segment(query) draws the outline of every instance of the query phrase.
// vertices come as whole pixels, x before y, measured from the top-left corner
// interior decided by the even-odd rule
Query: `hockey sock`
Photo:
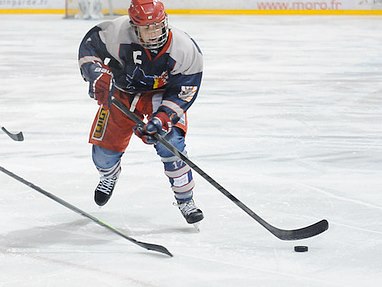
[[[195,185],[190,167],[181,160],[176,157],[162,158],[162,162],[164,163],[165,174],[169,179],[175,197],[178,202],[185,202],[191,200],[193,196],[193,189]]]
[[[101,180],[114,177],[118,178],[121,171],[121,161],[118,161],[115,165],[110,168],[105,169],[99,168],[97,167],[99,174],[100,174],[100,178]]]

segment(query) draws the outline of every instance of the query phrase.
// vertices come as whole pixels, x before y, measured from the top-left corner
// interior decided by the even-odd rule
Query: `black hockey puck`
[[[294,246],[294,251],[297,252],[307,252],[308,250],[308,246]]]

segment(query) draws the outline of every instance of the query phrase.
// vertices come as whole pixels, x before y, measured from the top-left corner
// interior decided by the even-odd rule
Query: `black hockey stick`
[[[79,214],[104,227],[114,233],[145,249],[155,251],[160,253],[165,254],[171,257],[173,256],[164,246],[143,242],[137,240],[131,237],[126,235],[110,225],[100,220],[86,212],[80,209],[58,197],[50,193],[28,181],[15,174],[8,170],[0,166],[0,171],[6,174],[20,182],[39,192],[44,195],[57,202],[71,210]]]
[[[23,133],[21,132],[20,132],[16,134],[10,132],[6,129],[4,128],[6,127],[1,127],[2,130],[12,139],[16,141],[23,141],[24,139]]]
[[[259,216],[238,199],[202,170],[185,155],[179,151],[170,143],[164,138],[158,134],[154,135],[155,139],[166,147],[171,152],[190,166],[194,170],[239,207],[279,239],[284,240],[296,240],[308,238],[315,236],[327,230],[329,226],[328,221],[324,219],[316,223],[303,228],[290,230],[280,229],[273,226]],[[111,100],[113,105],[115,106],[123,113],[138,125],[144,125],[144,123],[136,114],[132,112],[123,104],[113,97]]]

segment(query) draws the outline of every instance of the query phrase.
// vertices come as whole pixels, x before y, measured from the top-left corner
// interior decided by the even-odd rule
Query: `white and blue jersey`
[[[197,96],[201,84],[203,65],[202,53],[197,45],[186,33],[174,28],[170,28],[168,40],[160,50],[147,50],[140,45],[137,37],[128,16],[123,16],[114,20],[103,22],[91,29],[85,36],[80,45],[79,54],[79,63],[82,75],[85,80],[91,82],[93,80],[92,67],[96,61],[107,64],[113,72],[116,88],[127,93],[135,94],[159,90],[163,90],[163,98],[158,110],[166,112],[175,124],[192,104]]]

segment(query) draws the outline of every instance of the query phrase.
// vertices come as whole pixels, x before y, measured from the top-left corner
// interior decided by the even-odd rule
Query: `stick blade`
[[[16,141],[23,141],[24,139],[23,133],[21,132],[20,132],[16,134],[10,133],[5,127],[1,127],[2,130],[12,139]]]
[[[277,237],[282,240],[299,240],[308,238],[313,237],[322,233],[328,229],[329,225],[328,220],[324,219],[320,221],[309,226],[303,228],[291,230],[287,230],[275,229],[272,233]]]
[[[167,248],[161,245],[154,244],[145,242],[137,241],[135,243],[140,246],[148,250],[158,252],[167,255],[171,257],[173,257],[173,254],[169,252]]]

